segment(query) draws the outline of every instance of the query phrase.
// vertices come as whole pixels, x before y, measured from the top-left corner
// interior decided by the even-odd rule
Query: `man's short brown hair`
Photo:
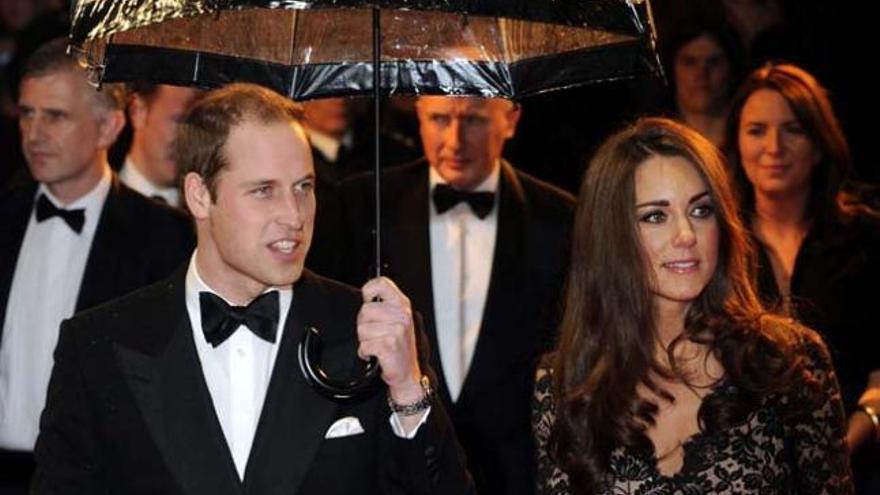
[[[69,40],[65,37],[60,37],[49,41],[42,45],[33,52],[26,61],[21,76],[21,80],[43,77],[64,72],[81,73],[83,78],[88,78],[87,72],[78,59],[68,54],[68,46]],[[94,101],[106,110],[123,110],[125,99],[123,86],[116,84],[104,84],[99,89],[94,91]]]
[[[179,167],[180,177],[185,177],[187,173],[194,172],[201,176],[211,195],[212,200],[216,200],[216,180],[219,172],[228,165],[224,148],[232,128],[246,121],[268,124],[282,122],[291,122],[302,123],[302,106],[271,90],[254,84],[236,83],[208,93],[193,106],[181,125],[173,146],[173,156]]]

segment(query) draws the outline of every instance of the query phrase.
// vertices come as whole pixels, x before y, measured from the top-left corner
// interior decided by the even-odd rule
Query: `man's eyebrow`
[[[256,180],[245,181],[241,183],[241,187],[255,187],[268,185],[275,184],[277,181],[273,179],[258,179]]]
[[[316,179],[316,175],[312,172],[295,181],[296,184],[306,181],[310,180],[314,180]]]

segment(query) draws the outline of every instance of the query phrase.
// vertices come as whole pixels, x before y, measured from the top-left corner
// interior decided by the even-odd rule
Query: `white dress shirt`
[[[102,178],[92,190],[68,205],[64,205],[41,183],[37,190],[37,197],[44,194],[54,205],[68,209],[84,209],[85,220],[81,233],[75,233],[62,218],[52,217],[37,223],[36,214],[32,211],[18,256],[9,295],[0,346],[0,448],[11,450],[32,451],[38,432],[39,422],[53,365],[53,353],[57,343],[60,322],[74,314],[84,272],[100,215],[111,186],[111,171],[107,168]]]
[[[279,292],[279,319],[275,342],[271,343],[261,339],[242,324],[226,341],[215,348],[206,339],[202,328],[199,292],[210,292],[223,297],[206,284],[199,275],[195,260],[198,255],[197,250],[192,256],[186,276],[185,289],[186,304],[198,356],[209,392],[222,430],[240,478],[243,478],[277,355],[293,294],[290,288],[271,288]]]
[[[130,157],[126,157],[126,161],[119,173],[119,177],[122,182],[139,193],[147,197],[151,198],[155,196],[161,197],[169,205],[175,207],[179,206],[179,192],[177,188],[173,187],[158,187],[148,180],[139,170]]]
[[[495,206],[489,215],[481,219],[474,214],[469,205],[463,202],[442,214],[438,214],[435,205],[430,201],[429,224],[431,271],[436,327],[439,351],[444,375],[452,400],[456,401],[463,385],[478,339],[490,279],[495,246],[498,215],[498,195],[495,194]],[[500,174],[500,163],[484,182],[473,190],[497,192]],[[431,167],[429,177],[429,192],[438,184],[447,182]]]
[[[224,299],[221,295],[207,285],[200,277],[196,264],[197,250],[191,258],[186,276],[185,287],[186,306],[201,367],[219,422],[240,478],[243,479],[259,420],[283,334],[287,316],[292,303],[293,291],[289,288],[271,288],[279,291],[279,319],[275,343],[270,343],[258,337],[242,324],[226,341],[215,348],[206,340],[201,324],[200,292],[211,292]],[[418,424],[409,433],[404,429],[396,415],[390,414],[389,423],[393,432],[401,438],[413,439],[430,414],[430,408],[423,413]]]

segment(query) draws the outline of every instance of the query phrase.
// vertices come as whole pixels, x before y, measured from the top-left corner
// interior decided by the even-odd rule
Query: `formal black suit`
[[[306,266],[318,273],[337,278],[344,276],[340,269],[346,262],[347,250],[344,245],[345,239],[338,230],[344,222],[343,204],[339,187],[342,181],[352,176],[372,170],[374,163],[373,129],[364,129],[353,134],[353,142],[350,147],[341,146],[336,161],[331,161],[318,149],[312,147],[312,155],[316,176],[316,210],[312,248],[307,255]],[[418,153],[412,144],[399,137],[383,132],[380,136],[380,147],[383,163],[397,165],[410,162],[418,158]]]
[[[279,494],[468,493],[461,457],[441,407],[435,407],[413,441],[394,437],[389,424],[390,414],[383,391],[360,403],[341,405],[318,394],[301,376],[295,349],[307,325],[322,330],[325,366],[332,376],[348,376],[356,362],[355,318],[362,301],[358,291],[306,272],[297,284],[243,481],[239,479],[202,374],[185,303],[184,270],[173,277],[107,305],[80,314],[63,325],[36,451],[37,469],[32,489],[35,494],[65,493],[186,494]],[[333,421],[350,416],[359,418],[365,433],[331,440],[323,438]]]
[[[76,305],[77,311],[92,307],[167,277],[187,258],[194,245],[194,231],[190,220],[182,213],[157,204],[127,187],[114,174],[110,190],[101,211],[83,276]],[[4,319],[17,259],[32,212],[38,184],[32,182],[26,185],[5,191],[0,197],[0,223],[4,232],[0,239],[0,332]],[[66,253],[56,253],[62,257]]]
[[[497,494],[533,493],[534,487],[535,455],[529,419],[534,373],[539,356],[553,345],[560,306],[560,294],[567,266],[570,222],[574,200],[570,195],[516,170],[505,162],[502,166],[499,183],[498,220],[494,258],[480,332],[469,370],[457,401],[453,404],[441,373],[439,390],[468,458],[468,465],[480,493]],[[382,253],[384,272],[410,297],[413,307],[424,315],[426,330],[431,341],[431,366],[437,370],[441,369],[434,314],[429,229],[429,165],[423,161],[383,172]],[[356,270],[348,278],[355,284],[371,273],[372,243],[370,209],[372,203],[371,176],[357,178],[343,185],[352,239],[345,243],[355,249]]]

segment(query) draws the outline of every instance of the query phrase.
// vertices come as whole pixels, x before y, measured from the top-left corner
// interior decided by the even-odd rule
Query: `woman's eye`
[[[692,216],[698,218],[707,218],[713,215],[715,211],[714,205],[709,204],[695,206],[692,210]]]
[[[760,126],[754,126],[746,128],[746,134],[750,136],[762,136],[765,132],[765,128]]]
[[[797,135],[804,135],[806,132],[804,128],[798,123],[793,123],[785,126],[784,129],[787,133]]]
[[[666,214],[661,211],[651,211],[644,214],[639,218],[640,222],[647,223],[651,223],[656,224],[664,222],[666,219]]]

